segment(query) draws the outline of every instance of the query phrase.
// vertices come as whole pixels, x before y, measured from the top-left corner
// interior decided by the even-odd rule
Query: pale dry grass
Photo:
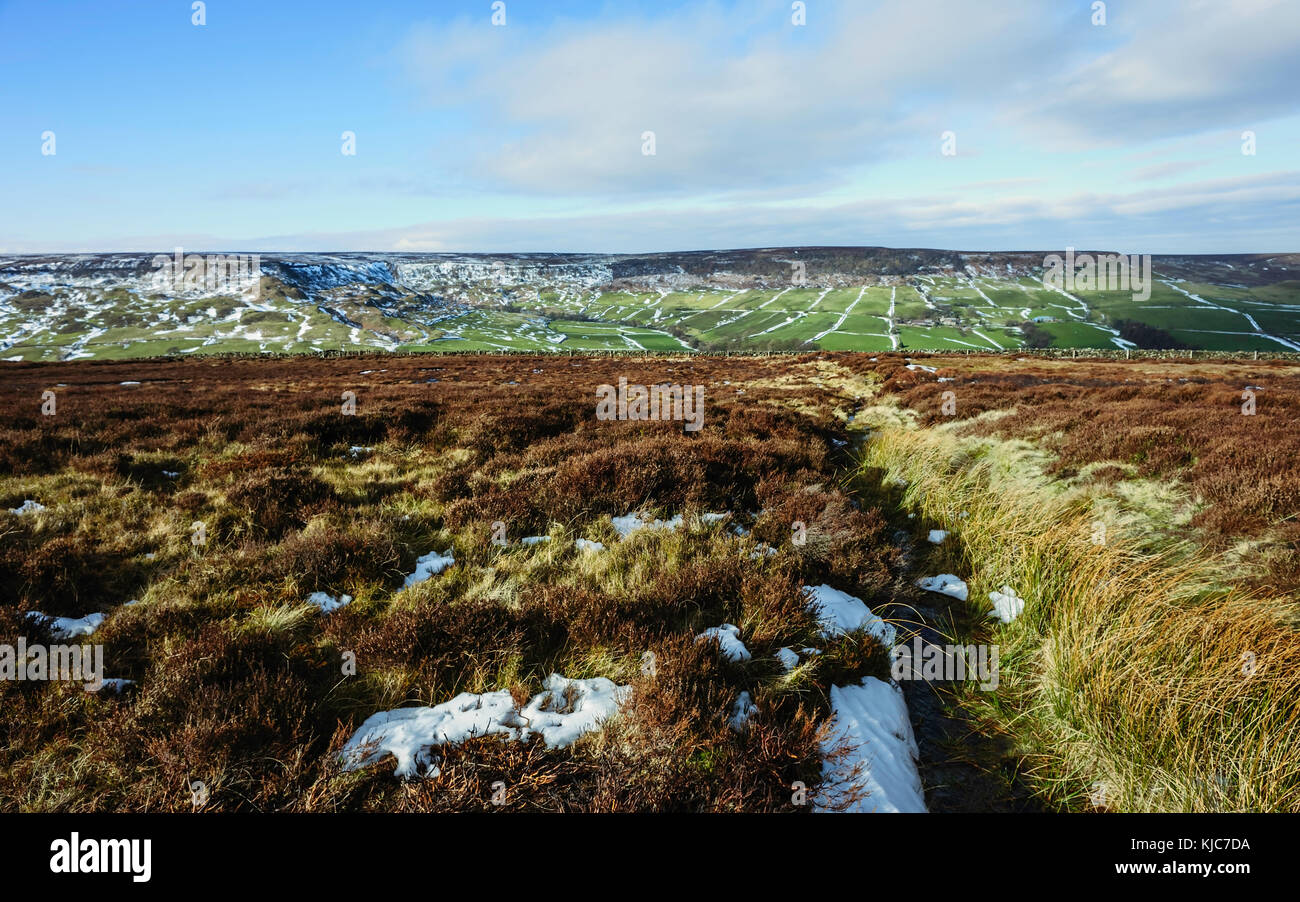
[[[888,426],[875,433],[865,451],[864,466],[880,468],[886,481],[905,480],[904,505],[954,534],[951,553],[970,574],[971,603],[988,610],[988,592],[1008,583],[1027,601],[1024,614],[1012,624],[990,629],[1002,646],[1002,689],[996,701],[982,700],[988,711],[1030,742],[1041,761],[1038,776],[1047,794],[1078,805],[1082,786],[1094,806],[1127,811],[1283,811],[1300,809],[1300,637],[1294,629],[1295,599],[1223,587],[1222,564],[1191,543],[1166,538],[1154,548],[1150,536],[1132,528],[1098,533],[1096,499],[1083,489],[1068,490],[1043,475],[1041,456],[1025,444],[958,438],[944,431]]]

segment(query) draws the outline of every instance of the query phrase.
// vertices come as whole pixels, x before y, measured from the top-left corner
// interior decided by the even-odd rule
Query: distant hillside
[[[804,247],[695,251],[633,255],[555,254],[269,254],[246,258],[205,251],[176,260],[174,253],[0,256],[0,353],[7,359],[47,360],[229,352],[307,353],[345,349],[461,350],[932,349],[1002,349],[1030,346],[1096,348],[1133,347],[1118,325],[1159,331],[1171,346],[1217,350],[1300,350],[1300,255],[1155,256],[1150,292],[1044,285],[1044,262],[1051,251],[985,253],[870,247]]]

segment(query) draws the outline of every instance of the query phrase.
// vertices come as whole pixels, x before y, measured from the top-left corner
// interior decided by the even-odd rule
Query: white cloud
[[[1152,0],[1130,7],[1111,3],[1111,24],[1122,36],[1122,45],[1065,70],[1043,84],[1040,93],[1008,110],[1004,120],[1044,135],[1053,147],[1068,149],[1125,143],[1234,128],[1296,112],[1300,71],[1300,5],[1291,0]]]
[[[926,94],[974,102],[999,86],[1044,70],[1056,56],[1041,46],[1041,35],[1022,27],[1038,7],[1028,0],[1005,0],[997,4],[923,0],[871,9],[848,3],[816,4],[813,15],[825,18],[820,28],[787,27],[788,7],[772,6],[764,30],[715,6],[691,7],[655,20],[563,22],[535,34],[470,24],[417,28],[399,50],[408,74],[431,104],[467,110],[478,132],[465,172],[490,187],[559,194],[724,192],[820,181],[922,144],[937,155],[938,135],[945,126],[943,105],[918,101]],[[656,156],[642,156],[641,134],[655,131]]]

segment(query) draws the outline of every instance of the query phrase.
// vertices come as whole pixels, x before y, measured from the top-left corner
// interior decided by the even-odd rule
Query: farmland
[[[979,255],[875,249],[783,249],[637,258],[550,255],[543,260],[446,255],[287,255],[267,257],[248,293],[158,284],[152,258],[124,255],[0,259],[0,355],[7,360],[51,361],[240,353],[319,354],[337,351],[691,351],[695,350],[992,351],[1029,347],[1132,349],[1141,346],[1269,353],[1300,350],[1300,264],[1289,255],[1156,259],[1148,292],[1059,289],[1043,283],[1042,255]],[[1147,331],[1126,338],[1121,326],[1140,323]],[[805,267],[791,276],[790,260]]]

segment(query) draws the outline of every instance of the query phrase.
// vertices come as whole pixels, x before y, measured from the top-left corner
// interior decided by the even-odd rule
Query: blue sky
[[[223,249],[234,250],[637,251],[808,244],[916,246],[978,250],[1092,247],[1135,253],[1300,252],[1300,3],[1263,0],[1109,2],[1101,26],[1087,0],[912,0],[905,2],[806,0],[806,25],[793,25],[791,2],[617,3],[505,0],[506,25],[493,26],[491,2],[210,2],[198,27],[188,1],[74,2],[0,1],[0,252]],[[343,131],[356,133],[356,155],[341,154]],[[1256,154],[1242,154],[1242,132],[1255,133]],[[955,133],[956,155],[941,153],[944,132]],[[642,153],[645,131],[655,134],[655,155]],[[55,154],[42,154],[47,130],[55,134]]]

